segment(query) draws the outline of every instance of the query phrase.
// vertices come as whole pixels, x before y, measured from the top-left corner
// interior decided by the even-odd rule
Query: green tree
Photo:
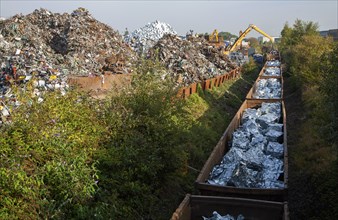
[[[289,57],[292,59],[293,65],[291,70],[291,74],[295,75],[303,82],[307,85],[314,86],[319,85],[318,82],[322,82],[324,80],[323,78],[326,73],[322,73],[321,64],[323,61],[323,56],[326,56],[327,60],[327,54],[331,54],[332,49],[333,47],[333,43],[332,39],[328,38],[324,38],[320,36],[316,35],[305,35],[301,37],[301,42],[291,48],[290,51],[293,54]]]
[[[256,52],[259,53],[261,52],[261,47],[259,42],[257,38],[251,37],[247,39],[250,44],[250,47],[255,48]]]
[[[337,176],[336,174],[338,166],[337,132],[337,109],[338,69],[337,64],[338,44],[333,42],[332,38],[324,38],[320,36],[317,30],[318,24],[311,22],[305,22],[297,19],[292,28],[285,24],[282,33],[282,42],[280,46],[283,58],[288,68],[287,73],[289,77],[288,82],[294,84],[297,90],[295,94],[299,94],[302,101],[302,116],[304,119],[298,124],[297,141],[290,150],[293,180],[290,179],[290,190],[293,191],[292,186],[304,184],[298,179],[307,179],[307,187],[300,190],[300,198],[306,196],[308,201],[305,205],[297,207],[296,203],[299,203],[297,196],[292,194],[290,198],[291,211],[293,209],[291,216],[296,219],[336,219],[338,215],[337,198]]]
[[[237,38],[239,37],[235,35],[230,33],[231,32],[219,32],[219,36],[222,36],[224,40],[230,40],[232,38]]]
[[[319,35],[318,28],[318,24],[311,21],[308,21],[308,22],[297,19],[294,24],[292,28],[289,27],[288,23],[285,24],[281,32],[282,40],[281,45],[281,49],[287,49],[284,47],[289,47],[293,46],[297,44],[301,41],[303,36],[308,35]]]

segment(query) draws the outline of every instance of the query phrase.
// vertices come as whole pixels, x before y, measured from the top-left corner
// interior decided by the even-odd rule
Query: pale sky
[[[0,0],[0,16],[7,18],[19,13],[26,15],[39,8],[45,8],[53,12],[63,13],[65,12],[70,13],[78,7],[83,7],[89,10],[93,17],[100,21],[109,25],[122,34],[127,26],[129,32],[141,27],[148,23],[157,20],[170,24],[180,35],[184,35],[191,29],[196,33],[210,33],[215,29],[222,31],[227,31],[237,35],[240,30],[245,30],[249,24],[254,24],[270,35],[273,36],[279,36],[284,25],[287,21],[291,26],[297,18],[306,21],[311,21],[318,22],[319,30],[338,29],[338,0],[324,1],[316,1],[312,0],[302,1],[294,1],[290,0],[284,1],[257,1],[253,0],[249,1],[226,1],[228,0],[210,1],[201,0],[197,1],[143,1],[139,0],[129,1],[124,1],[106,0],[102,1],[84,0],[80,1],[74,0],[47,0],[43,1],[35,0]],[[261,36],[257,32],[253,31],[247,37],[254,37]]]

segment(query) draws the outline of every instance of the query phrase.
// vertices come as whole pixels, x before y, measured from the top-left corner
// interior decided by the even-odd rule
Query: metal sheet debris
[[[157,20],[156,21],[146,24],[145,26],[135,30],[130,34],[126,34],[124,37],[124,40],[133,47],[135,51],[142,53],[146,52],[157,43],[157,41],[165,35],[168,34],[177,35],[176,31],[168,24]]]
[[[283,124],[278,123],[281,119],[281,103],[262,103],[261,107],[257,109],[253,109],[249,108],[244,111],[242,119],[242,124],[233,134],[230,150],[224,156],[220,164],[215,166],[209,176],[207,183],[214,185],[231,186],[246,188],[284,188],[284,183],[279,179],[283,173],[283,164],[284,146],[281,138],[283,134],[282,130]]]
[[[280,67],[281,64],[279,60],[270,60],[272,61],[267,61],[266,64],[267,67]]]
[[[256,83],[254,87],[253,98],[260,99],[266,99],[277,98],[281,98],[282,91],[281,84],[280,80],[275,78],[270,78],[268,79],[261,79]]]
[[[276,67],[267,67],[264,72],[263,75],[264,76],[279,76],[281,75],[281,71],[280,68]]]
[[[228,214],[224,216],[220,215],[217,211],[214,211],[212,217],[204,217],[203,215],[203,220],[243,220],[245,219],[243,215],[241,214],[238,215],[237,218],[233,217],[233,216]]]

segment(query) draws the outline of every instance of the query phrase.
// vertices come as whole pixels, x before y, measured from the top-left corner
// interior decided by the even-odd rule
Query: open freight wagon
[[[256,220],[289,220],[288,211],[288,204],[285,202],[277,202],[258,200],[238,198],[226,197],[205,196],[189,195],[188,193],[182,202],[173,214],[171,220],[203,220],[203,217],[211,217],[213,212],[216,211],[222,216],[228,214],[236,218],[240,214],[244,216],[245,219]]]
[[[207,183],[209,176],[215,165],[220,164],[224,155],[230,150],[229,143],[231,142],[233,133],[241,124],[241,119],[245,109],[258,107],[267,100],[245,100],[240,108],[232,120],[216,146],[209,157],[201,171],[195,183],[196,187],[202,195],[219,196],[225,196],[246,198],[275,201],[287,201],[288,171],[288,161],[287,142],[286,119],[286,114],[283,100],[278,102],[281,103],[281,117],[280,121],[283,125],[283,134],[282,138],[283,150],[283,173],[280,177],[280,179],[284,184],[284,188],[243,188],[232,186],[215,185]],[[268,102],[274,102],[276,101],[270,100]]]

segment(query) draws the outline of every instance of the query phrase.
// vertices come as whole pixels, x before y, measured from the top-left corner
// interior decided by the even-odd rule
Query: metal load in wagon
[[[263,76],[281,76],[281,69],[277,67],[267,67],[264,71]]]
[[[281,116],[281,103],[262,103],[261,107],[257,109],[248,108],[244,112],[242,119],[242,125],[234,132],[230,150],[224,156],[220,164],[216,165],[211,172],[207,183],[214,185],[231,186],[245,188],[284,188],[284,182],[279,179],[283,172],[283,162],[284,146],[281,144],[283,136],[283,124],[279,123]]]
[[[278,99],[282,97],[282,85],[280,80],[275,78],[270,78],[268,79],[262,79],[258,80],[255,84],[254,89],[252,96],[253,98],[258,99]]]
[[[269,60],[271,61],[267,61],[266,64],[267,67],[280,67],[281,64],[279,60]]]
[[[243,220],[241,219],[278,220],[289,220],[288,211],[288,204],[285,202],[277,202],[230,197],[208,196],[193,195],[187,194],[184,199],[179,206],[172,215],[171,220],[203,220],[203,216],[208,219],[217,219],[221,220],[228,219]],[[226,217],[221,219],[220,216]]]
[[[204,217],[203,215],[203,220],[245,220],[244,216],[240,214],[236,217],[233,216],[229,214],[223,215],[223,216],[216,211],[214,211],[211,217]]]

